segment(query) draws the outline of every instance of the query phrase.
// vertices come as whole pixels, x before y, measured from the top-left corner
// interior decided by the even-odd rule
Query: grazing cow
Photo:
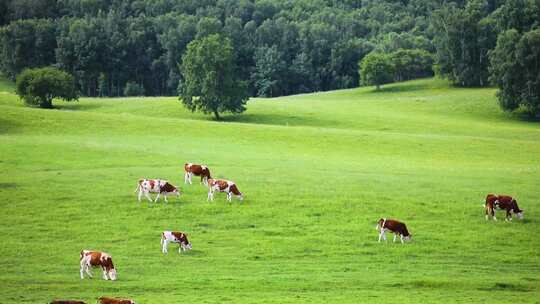
[[[133,300],[129,299],[123,299],[104,297],[100,297],[98,300],[99,304],[136,304]]]
[[[192,177],[193,175],[202,177],[201,178],[201,183],[204,183],[204,185],[208,185],[208,179],[211,179],[210,171],[208,167],[205,165],[201,165],[189,163],[185,163],[184,167],[185,171],[185,183],[193,184],[192,183]]]
[[[80,253],[80,275],[81,279],[84,279],[84,271],[92,279],[92,275],[90,271],[90,267],[101,267],[103,271],[103,279],[108,280],[109,278],[113,281],[117,279],[116,269],[115,268],[111,256],[107,253],[96,251],[82,250]]]
[[[179,243],[179,248],[178,252],[180,253],[182,249],[182,251],[191,250],[192,246],[188,239],[186,234],[182,232],[174,231],[164,231],[162,234],[161,239],[162,253],[168,253],[167,249],[168,243]]]
[[[82,301],[72,300],[54,300],[49,304],[84,304],[86,303]]]
[[[391,219],[381,218],[378,222],[377,226],[375,228],[380,232],[378,241],[380,242],[382,238],[386,241],[385,231],[391,231],[394,235],[393,242],[395,242],[397,235],[400,235],[400,239],[403,244],[405,239],[407,241],[413,237],[409,233],[405,224],[399,221]]]
[[[157,202],[160,196],[163,195],[165,202],[168,202],[167,197],[169,195],[175,195],[179,198],[181,194],[178,188],[174,186],[165,180],[155,179],[140,179],[138,182],[137,189],[136,187],[135,192],[139,191],[138,196],[138,201],[141,202],[141,197],[143,193],[150,202],[153,202],[149,194],[150,193],[158,193],[154,201]]]
[[[515,213],[518,219],[523,219],[523,214],[524,210],[519,209],[518,205],[516,200],[510,196],[504,195],[500,195],[488,194],[486,198],[484,206],[485,210],[485,219],[488,220],[490,214],[494,221],[498,220],[495,216],[495,209],[501,209],[506,211],[506,216],[505,220],[507,221],[512,220],[512,212]]]
[[[214,201],[214,191],[223,192],[227,192],[227,199],[230,203],[232,200],[233,193],[241,202],[243,199],[243,195],[238,189],[235,183],[231,181],[219,179],[209,179],[208,182],[209,191],[207,200]]]

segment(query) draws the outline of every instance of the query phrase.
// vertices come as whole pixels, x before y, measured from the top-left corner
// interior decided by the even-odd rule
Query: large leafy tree
[[[74,83],[74,79],[70,74],[52,67],[27,69],[18,75],[16,81],[16,91],[20,98],[24,100],[26,104],[31,105],[38,106],[42,108],[53,108],[52,102],[54,98],[59,98],[67,101],[78,100],[78,93]]]
[[[4,27],[0,28],[0,68],[6,75],[12,79],[25,68],[31,68],[48,65],[54,63],[55,59],[55,49],[57,46],[55,34],[56,29],[53,21],[48,19],[34,19],[30,20],[17,20]]]
[[[500,88],[497,94],[501,108],[505,110],[512,111],[522,107],[531,115],[540,115],[540,29],[533,30],[521,35],[515,28],[502,33],[498,38],[496,48],[490,53],[491,63],[491,81]]]
[[[437,70],[440,75],[447,77],[454,83],[461,86],[484,86],[488,84],[488,60],[487,55],[488,51],[494,47],[496,42],[495,22],[487,17],[489,12],[487,2],[480,0],[472,0],[467,3],[465,8],[461,9],[455,6],[451,5],[446,6],[434,13],[433,20],[434,29],[436,33],[434,40],[436,51]]]
[[[363,85],[375,85],[377,90],[379,90],[380,86],[385,83],[391,82],[393,80],[394,70],[394,66],[390,55],[376,52],[371,52],[361,60],[359,64],[361,81]]]
[[[202,38],[194,40],[187,45],[187,50],[182,59],[181,69],[183,78],[179,85],[179,92],[182,103],[191,111],[201,111],[206,114],[210,113],[214,114],[216,120],[220,120],[220,113],[226,112],[239,113],[245,111],[245,104],[248,98],[246,83],[235,78],[234,54],[232,45],[230,40],[218,34],[213,34]]]

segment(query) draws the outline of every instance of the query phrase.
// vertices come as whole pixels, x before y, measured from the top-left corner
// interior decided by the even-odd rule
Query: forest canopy
[[[497,85],[501,91],[498,95],[503,109],[514,110],[525,104],[531,113],[537,112],[538,68],[533,59],[528,76],[520,79],[516,86],[504,79],[504,68],[519,60],[521,65],[530,65],[519,54],[539,58],[536,35],[540,22],[540,0],[155,0],[2,0],[0,4],[0,72],[13,79],[26,68],[53,66],[70,73],[82,95],[91,96],[155,95],[175,95],[183,77],[180,67],[188,44],[194,40],[217,34],[231,41],[236,78],[246,84],[249,96],[276,96],[348,88],[370,83],[368,79],[360,79],[358,65],[369,53],[389,55],[394,72],[385,81],[400,81],[437,74],[450,80],[454,85],[474,87]],[[515,42],[525,37],[522,44],[525,48],[516,55],[501,57],[505,40],[498,39],[501,34],[515,30]],[[529,90],[525,97],[521,91],[504,92],[517,87]]]
[[[137,84],[145,95],[175,95],[182,76],[179,67],[187,46],[192,40],[215,34],[223,35],[232,41],[237,76],[247,83],[249,95],[272,96],[355,87],[359,84],[358,62],[374,49],[390,53],[400,49],[417,50],[433,53],[435,49],[429,19],[430,13],[441,6],[442,1],[316,0],[285,1],[277,0],[16,0],[1,2],[5,9],[0,9],[0,70],[12,79],[25,68],[53,65],[72,74],[82,94],[89,96],[122,96]]]

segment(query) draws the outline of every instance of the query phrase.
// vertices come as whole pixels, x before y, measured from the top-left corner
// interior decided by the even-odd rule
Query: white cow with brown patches
[[[209,179],[208,182],[209,191],[208,194],[207,201],[214,201],[214,192],[223,192],[227,193],[227,199],[230,203],[232,201],[232,197],[233,193],[241,202],[243,199],[243,194],[239,190],[235,183],[231,181],[220,179]]]
[[[190,250],[192,249],[192,246],[187,237],[187,234],[183,232],[177,231],[165,231],[162,234],[161,239],[162,253],[167,253],[168,252],[167,247],[168,247],[168,243],[176,243],[180,244],[178,252]]]
[[[88,277],[92,278],[92,275],[90,271],[90,267],[101,267],[103,272],[103,279],[106,280],[110,279],[114,281],[117,279],[116,269],[115,268],[112,259],[110,255],[104,252],[85,250],[80,251],[80,275],[81,279],[84,279],[84,273],[88,274]]]
[[[178,188],[169,183],[167,180],[157,179],[139,179],[135,192],[139,191],[138,196],[138,200],[140,203],[143,193],[147,199],[151,202],[153,201],[148,193],[158,193],[154,201],[156,203],[162,194],[166,203],[167,201],[168,203],[167,196],[172,195],[176,195],[174,196],[180,197],[181,194]]]

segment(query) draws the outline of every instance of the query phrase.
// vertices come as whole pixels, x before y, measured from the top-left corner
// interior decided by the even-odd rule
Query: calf
[[[100,297],[98,300],[99,304],[136,304],[133,300],[129,299],[121,299],[105,297]]]
[[[484,206],[485,210],[485,219],[488,220],[490,214],[494,221],[498,220],[495,216],[495,209],[501,209],[506,211],[506,216],[505,220],[508,221],[512,220],[512,212],[515,213],[518,219],[523,219],[523,214],[524,210],[519,209],[518,205],[516,200],[510,196],[504,195],[500,195],[488,194],[486,198]]]
[[[230,203],[232,200],[233,193],[241,202],[243,199],[243,195],[238,189],[235,183],[231,181],[219,179],[209,179],[208,182],[209,191],[207,200],[214,201],[214,191],[223,192],[227,192],[227,199]]]
[[[180,253],[182,249],[182,251],[191,250],[192,246],[188,239],[186,234],[182,232],[174,231],[164,231],[162,234],[161,239],[162,253],[168,253],[167,249],[168,243],[179,243],[179,248],[178,252]]]
[[[158,193],[154,201],[157,202],[160,196],[163,195],[165,202],[168,202],[167,197],[169,195],[175,195],[179,198],[181,194],[178,188],[177,188],[165,180],[155,179],[139,179],[135,192],[139,191],[138,196],[138,201],[141,202],[141,197],[143,193],[150,202],[153,202],[149,194],[150,193]]]
[[[205,165],[201,165],[189,163],[185,163],[184,167],[185,173],[185,183],[193,184],[192,183],[192,177],[193,175],[202,177],[201,178],[201,183],[204,183],[204,185],[208,185],[208,179],[211,179],[210,171],[208,167]]]
[[[403,244],[404,240],[408,241],[413,237],[409,233],[405,224],[399,221],[391,219],[381,218],[378,222],[377,226],[375,228],[380,232],[378,241],[380,242],[382,238],[386,241],[385,231],[390,231],[395,234],[393,240],[395,243],[397,235],[400,235],[400,239]]]
[[[54,300],[49,304],[84,304],[86,303],[82,301],[72,300]]]
[[[117,277],[116,270],[113,264],[112,258],[109,254],[102,252],[96,251],[82,250],[80,253],[80,275],[81,279],[84,279],[84,271],[91,279],[92,275],[90,271],[90,267],[101,267],[103,271],[103,279],[108,280],[109,278],[114,281]]]

